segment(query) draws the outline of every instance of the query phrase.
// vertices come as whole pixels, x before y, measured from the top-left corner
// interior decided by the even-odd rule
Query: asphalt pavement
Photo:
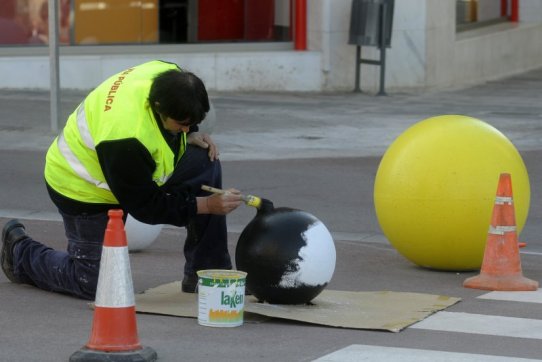
[[[485,121],[504,133],[518,149],[527,167],[531,185],[531,201],[529,215],[520,239],[528,244],[521,253],[523,273],[529,278],[542,282],[542,91],[542,68],[530,72],[468,88],[414,93],[391,93],[387,96],[359,93],[216,93],[210,94],[216,116],[208,128],[220,148],[224,174],[224,185],[273,200],[275,205],[295,207],[310,212],[324,222],[333,235],[337,250],[337,266],[328,290],[419,292],[460,297],[463,301],[445,310],[460,316],[503,318],[497,329],[481,332],[444,327],[440,329],[408,328],[398,333],[333,328],[275,319],[259,323],[247,323],[235,328],[215,328],[199,326],[196,319],[137,314],[140,342],[156,350],[161,361],[311,361],[353,345],[368,345],[387,349],[389,361],[405,361],[405,352],[393,354],[395,348],[438,353],[435,360],[485,360],[520,361],[524,359],[542,359],[540,301],[487,301],[477,298],[487,292],[462,287],[463,280],[477,272],[438,272],[418,267],[404,258],[388,243],[380,228],[374,211],[373,194],[374,179],[381,157],[396,137],[417,122],[436,115],[463,114]],[[45,190],[42,174],[46,149],[54,138],[49,117],[49,93],[39,91],[2,89],[0,95],[0,223],[16,217],[22,220],[33,237],[59,249],[65,248],[62,223]],[[65,361],[88,340],[93,314],[85,301],[12,283],[0,274],[0,361]],[[183,265],[182,244],[185,234],[183,229],[164,227],[156,242],[142,252],[130,254],[135,292],[180,279]],[[228,217],[230,251],[233,255],[239,234],[254,215],[254,209],[242,206]],[[64,90],[61,96],[61,119],[65,118],[84,97],[84,92]],[[533,333],[519,336],[499,330],[512,320]],[[330,361],[356,361],[345,354],[339,360],[326,357]]]

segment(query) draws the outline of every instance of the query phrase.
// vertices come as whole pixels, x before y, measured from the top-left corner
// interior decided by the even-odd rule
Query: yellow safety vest
[[[46,155],[45,178],[48,184],[57,192],[69,198],[88,203],[96,203],[119,204],[108,186],[100,166],[95,148],[100,143],[106,141],[134,138],[138,140],[144,145],[155,162],[156,167],[152,176],[155,183],[162,186],[171,175],[177,162],[186,149],[186,134],[182,134],[179,154],[176,161],[173,152],[162,135],[148,102],[148,97],[153,78],[158,74],[171,69],[180,69],[174,64],[158,61],[152,61],[125,70],[111,77],[93,90],[70,116],[62,132],[51,145]]]

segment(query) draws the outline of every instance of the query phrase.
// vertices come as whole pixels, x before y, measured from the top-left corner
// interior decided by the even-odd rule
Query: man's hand
[[[214,194],[210,196],[204,197],[197,197],[197,202],[198,214],[211,214],[224,215],[229,213],[237,208],[242,203],[241,194],[239,190],[233,189],[229,189],[223,194]]]
[[[193,145],[206,149],[208,149],[208,155],[211,161],[217,160],[219,155],[218,149],[216,145],[208,134],[198,132],[194,132],[189,134],[187,139],[187,143]]]

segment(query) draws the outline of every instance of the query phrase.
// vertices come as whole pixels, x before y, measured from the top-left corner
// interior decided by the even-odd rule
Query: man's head
[[[162,118],[162,122],[166,119],[173,120],[185,126],[195,125],[200,123],[205,117],[210,108],[209,101],[206,89],[201,79],[192,73],[178,70],[168,70],[155,77],[152,84],[149,95],[149,103],[154,111],[156,111]]]

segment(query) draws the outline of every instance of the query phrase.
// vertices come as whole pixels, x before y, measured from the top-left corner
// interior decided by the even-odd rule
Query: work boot
[[[13,219],[6,223],[2,231],[1,265],[2,269],[9,280],[14,283],[21,283],[18,278],[15,277],[14,273],[13,254],[15,245],[19,242],[27,237],[24,225],[17,220]]]
[[[195,275],[190,275],[192,276],[185,275],[182,281],[182,291],[186,293],[196,293],[198,288],[198,277]]]

